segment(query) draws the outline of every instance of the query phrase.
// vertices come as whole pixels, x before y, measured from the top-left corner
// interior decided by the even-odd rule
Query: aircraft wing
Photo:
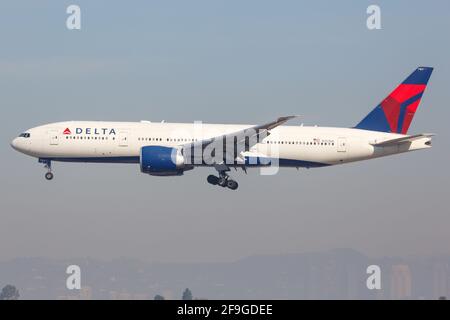
[[[202,151],[206,148],[222,148],[223,152],[223,161],[227,160],[239,158],[239,156],[242,152],[247,151],[253,146],[271,134],[269,131],[285,123],[289,120],[299,116],[293,115],[290,116],[284,116],[270,122],[260,125],[253,126],[245,129],[227,134],[206,139],[192,143],[183,145],[184,151],[188,150],[192,156],[195,148],[201,148]]]
[[[414,135],[411,135],[393,139],[388,140],[376,143],[372,143],[373,146],[381,147],[392,146],[404,143],[406,143],[423,138],[430,138],[435,135],[433,134],[418,134]]]

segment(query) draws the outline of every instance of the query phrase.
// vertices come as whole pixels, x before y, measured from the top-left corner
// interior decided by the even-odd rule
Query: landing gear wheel
[[[45,175],[45,179],[48,180],[52,180],[54,176],[52,172],[52,170],[51,161],[47,159],[43,159],[39,158],[39,163],[43,163],[44,164],[44,168],[47,169],[47,173]]]
[[[227,187],[232,190],[236,190],[238,187],[238,183],[236,181],[229,179],[227,182]]]
[[[54,176],[52,172],[48,172],[45,174],[45,178],[48,180],[52,180]]]
[[[227,185],[227,179],[228,181],[227,177],[220,177],[218,180],[218,185],[222,187],[226,187]]]
[[[213,175],[209,175],[207,178],[208,183],[212,184],[213,185],[217,185],[219,181],[219,178],[217,176]]]
[[[228,188],[232,190],[236,190],[238,187],[238,183],[230,178],[230,176],[224,171],[219,171],[219,175],[218,177],[214,175],[209,175],[207,178],[208,183],[213,185],[217,185],[222,187],[224,188]]]

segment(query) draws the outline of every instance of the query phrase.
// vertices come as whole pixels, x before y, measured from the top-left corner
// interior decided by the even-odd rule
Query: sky
[[[370,256],[450,254],[450,214],[448,209],[449,159],[450,44],[447,37],[450,26],[450,2],[446,1],[224,1],[38,1],[19,1],[0,2],[0,117],[0,154],[3,165],[0,183],[0,260],[40,256],[59,258],[82,257],[109,259],[120,257],[139,258],[154,262],[186,262],[231,261],[250,255],[291,253],[344,247],[358,250]],[[435,68],[419,109],[410,128],[411,133],[436,133],[432,149],[340,166],[307,170],[283,169],[275,176],[260,176],[258,170],[232,174],[240,184],[237,193],[210,186],[205,178],[215,170],[203,168],[188,172],[182,177],[152,177],[140,173],[138,165],[54,163],[55,180],[49,182],[44,179],[45,170],[37,160],[14,151],[8,143],[21,132],[37,125],[66,120],[84,120],[193,122],[199,120],[211,123],[264,123],[282,115],[301,114],[301,119],[292,121],[290,125],[354,126],[414,69],[421,65]],[[67,30],[66,9],[72,3],[81,7],[81,30]],[[372,3],[381,7],[381,30],[368,30],[366,9]]]

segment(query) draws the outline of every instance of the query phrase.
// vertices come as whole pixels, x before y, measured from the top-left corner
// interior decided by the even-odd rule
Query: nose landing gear
[[[52,172],[48,172],[45,174],[45,178],[48,180],[52,180],[54,176]]]
[[[44,168],[48,169],[47,170],[47,173],[45,175],[45,179],[48,180],[52,180],[54,178],[54,174],[52,172],[51,165],[51,161],[49,160],[43,159],[39,159],[40,164],[41,163],[44,163]]]

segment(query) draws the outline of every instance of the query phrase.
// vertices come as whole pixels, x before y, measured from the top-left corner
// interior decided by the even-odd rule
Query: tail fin
[[[428,67],[419,67],[393,91],[358,124],[354,128],[377,131],[406,134],[423,95],[428,81],[434,68]]]

